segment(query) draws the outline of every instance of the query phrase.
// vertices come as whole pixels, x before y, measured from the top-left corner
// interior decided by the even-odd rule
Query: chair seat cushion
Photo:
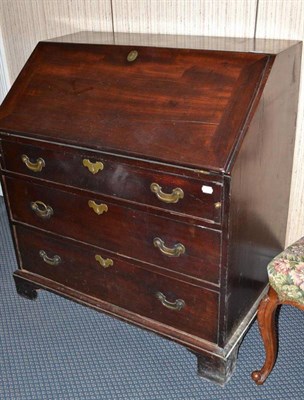
[[[268,265],[267,269],[269,278],[269,283],[277,293],[280,300],[289,300],[304,305],[304,236],[302,238],[287,248],[273,259]]]

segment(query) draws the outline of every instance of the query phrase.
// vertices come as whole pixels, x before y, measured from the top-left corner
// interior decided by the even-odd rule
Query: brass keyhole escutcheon
[[[103,204],[98,204],[94,201],[93,200],[89,200],[88,202],[88,206],[93,209],[96,214],[99,215],[100,215],[108,211],[108,207],[107,205],[102,203]]]
[[[138,52],[137,50],[133,50],[129,52],[127,57],[127,61],[130,62],[132,62],[136,60],[138,56]]]
[[[113,266],[114,263],[112,259],[108,258],[104,259],[104,258],[97,254],[96,256],[95,254],[95,259],[103,268],[107,268],[111,266]]]
[[[104,169],[104,165],[103,163],[99,161],[95,162],[92,162],[88,159],[83,159],[83,163],[82,161],[83,166],[87,168],[92,174],[96,174]]]

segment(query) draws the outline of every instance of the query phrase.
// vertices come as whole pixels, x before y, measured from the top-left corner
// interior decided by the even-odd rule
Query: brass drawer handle
[[[177,188],[173,189],[171,193],[169,194],[162,192],[162,187],[161,187],[156,183],[152,183],[150,186],[151,191],[156,194],[157,198],[162,201],[166,203],[177,203],[179,200],[184,198],[184,193],[182,189],[181,188]]]
[[[39,253],[40,257],[42,258],[44,262],[50,265],[55,266],[59,265],[61,262],[61,257],[57,255],[56,255],[52,258],[48,257],[45,251],[44,250],[40,250]]]
[[[93,200],[89,200],[88,203],[89,207],[93,209],[96,214],[99,215],[103,214],[103,213],[108,211],[108,206],[105,204],[98,204],[94,201]]]
[[[138,52],[137,50],[133,50],[129,52],[127,56],[127,60],[128,62],[132,62],[136,60],[138,56]]]
[[[83,163],[82,161],[84,167],[88,168],[89,171],[93,174],[95,174],[104,169],[104,164],[102,162],[98,161],[94,163],[92,162],[88,159],[83,159]]]
[[[30,161],[29,157],[27,155],[23,154],[21,158],[24,163],[28,169],[34,172],[41,172],[42,168],[45,167],[45,162],[42,158],[38,158],[34,163]]]
[[[107,268],[111,266],[113,266],[114,263],[112,259],[108,258],[105,259],[103,258],[99,255],[95,255],[95,259],[102,267]]]
[[[34,201],[36,202],[31,202],[31,209],[35,212],[38,217],[45,219],[49,219],[54,213],[52,207],[47,205],[44,203],[40,201]]]
[[[177,299],[175,302],[171,302],[167,301],[166,297],[163,293],[159,292],[158,291],[155,295],[158,300],[162,303],[162,305],[171,310],[180,311],[185,305],[185,301],[181,299]]]
[[[171,248],[166,247],[163,240],[157,237],[153,239],[153,242],[154,246],[158,248],[164,255],[171,257],[177,257],[185,253],[185,247],[183,244],[179,243],[176,244]]]

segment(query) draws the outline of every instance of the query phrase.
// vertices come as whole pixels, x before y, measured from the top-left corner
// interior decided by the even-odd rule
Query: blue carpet
[[[204,380],[196,375],[196,357],[179,345],[77,304],[44,291],[40,292],[36,301],[26,300],[16,294],[11,272],[17,268],[2,197],[0,199],[0,400],[42,400],[46,399],[71,400],[115,400],[119,399],[148,400],[258,399],[303,399],[304,381],[302,372],[304,349],[303,320],[304,316],[299,310],[286,306],[282,308],[279,321],[280,343],[280,351],[276,366],[263,387],[256,387],[250,377],[251,371],[263,363],[264,352],[256,322],[252,325],[240,348],[236,372],[227,385],[223,388]]]

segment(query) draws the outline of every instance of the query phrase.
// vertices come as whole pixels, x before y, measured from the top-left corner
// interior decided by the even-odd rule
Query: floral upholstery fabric
[[[277,293],[280,300],[289,300],[294,301],[304,306],[304,236],[302,238],[287,248],[270,262],[267,267],[269,278],[269,283]]]

